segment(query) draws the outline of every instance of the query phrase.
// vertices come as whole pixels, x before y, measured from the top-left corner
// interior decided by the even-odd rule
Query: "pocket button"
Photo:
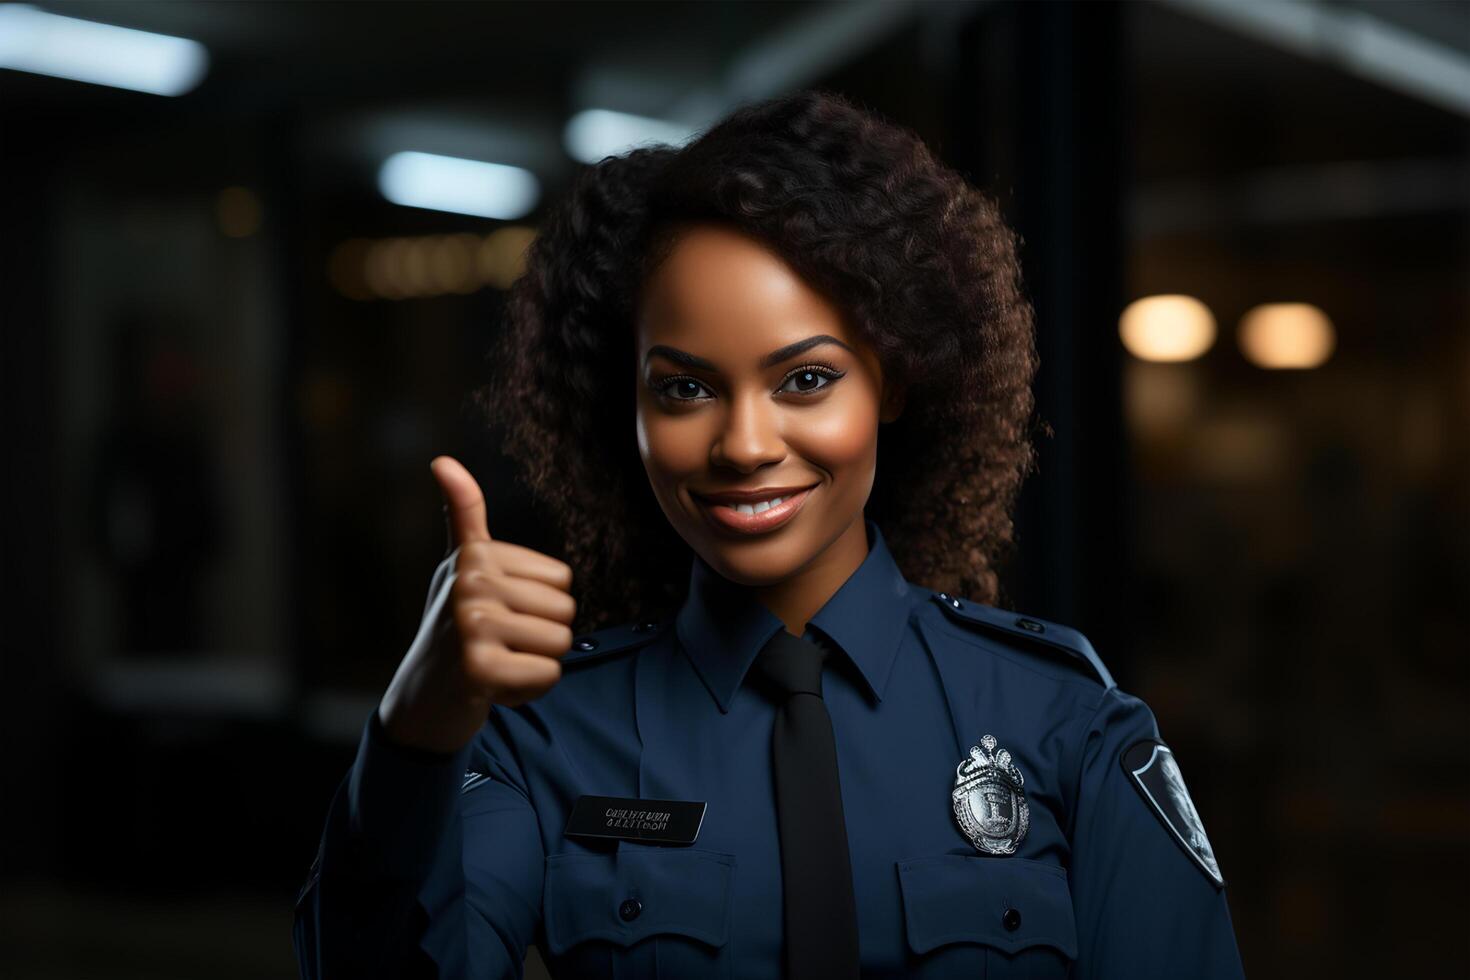
[[[1021,923],[1021,915],[1018,909],[1012,907],[1005,910],[1002,916],[1002,924],[1006,930],[1013,932],[1017,930]]]
[[[619,915],[622,920],[626,922],[630,922],[637,918],[641,912],[643,907],[641,901],[635,898],[628,898],[623,901],[619,908]]]

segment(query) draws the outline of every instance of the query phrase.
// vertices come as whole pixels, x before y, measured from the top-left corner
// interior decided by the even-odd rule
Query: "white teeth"
[[[741,514],[752,514],[760,513],[785,501],[786,497],[777,497],[767,501],[760,501],[753,505],[749,504],[738,504],[730,508]]]

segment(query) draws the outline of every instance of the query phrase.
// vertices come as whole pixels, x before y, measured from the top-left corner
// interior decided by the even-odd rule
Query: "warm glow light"
[[[411,292],[405,276],[403,255],[407,244],[404,239],[391,238],[374,241],[368,249],[364,264],[364,279],[369,290],[378,296],[391,299],[406,298]]]
[[[355,301],[376,298],[396,300],[470,294],[486,286],[506,290],[524,271],[526,251],[535,236],[535,228],[508,225],[483,237],[468,233],[377,239],[348,239],[334,248],[327,260],[328,278],[340,294]]]
[[[475,291],[480,285],[476,275],[475,262],[479,240],[476,236],[468,234],[434,236],[430,244],[430,277],[435,293],[448,293],[465,294]]]
[[[383,164],[378,175],[379,189],[388,200],[401,205],[504,220],[520,218],[532,210],[540,198],[540,184],[532,173],[521,168],[495,163],[410,151],[394,153]]]
[[[509,227],[496,230],[485,238],[479,250],[478,261],[479,274],[482,281],[498,289],[507,289],[524,270],[525,252],[536,235],[534,230],[526,227]]]
[[[680,145],[696,134],[691,128],[653,118],[601,109],[589,109],[577,113],[567,122],[562,139],[567,152],[580,163],[592,164],[609,155],[620,155],[638,146],[650,143],[657,144]]]
[[[1322,310],[1309,303],[1264,303],[1248,311],[1241,319],[1237,334],[1240,347],[1247,358],[1258,366],[1269,369],[1314,368],[1325,362],[1335,348],[1335,332],[1331,322]]]
[[[1188,361],[1199,357],[1214,344],[1216,333],[1215,318],[1208,308],[1196,298],[1180,294],[1163,294],[1141,298],[1128,305],[1121,314],[1119,324],[1120,337],[1126,349],[1141,360],[1165,362]]]
[[[410,296],[424,296],[434,291],[430,280],[430,244],[427,238],[419,237],[403,239],[402,249],[399,254],[400,272],[405,292]]]
[[[0,67],[160,95],[177,96],[196,87],[206,72],[209,59],[205,47],[192,40],[142,31],[49,13],[27,4],[0,5]]]

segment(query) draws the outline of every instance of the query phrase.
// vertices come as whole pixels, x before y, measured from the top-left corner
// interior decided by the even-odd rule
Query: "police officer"
[[[384,705],[368,719],[355,763],[334,799],[318,858],[297,909],[295,939],[304,977],[516,977],[533,941],[555,977],[780,976],[783,942],[779,853],[768,747],[775,706],[746,677],[759,652],[785,627],[769,610],[694,558],[687,601],[672,622],[628,624],[563,641],[557,625],[569,619],[568,570],[555,560],[488,537],[472,491],[455,517],[458,546],[435,570],[425,624],[431,624],[465,573],[465,554],[489,554],[519,580],[508,586],[544,601],[545,623],[528,623],[523,645],[565,648],[555,689],[513,711],[495,707],[484,724],[481,695],[466,698],[463,720],[444,714],[421,725],[421,745],[400,744],[383,722],[407,687],[465,684],[500,704],[519,703],[545,681],[534,667],[466,656],[411,677],[414,654],[431,651],[422,632]],[[903,578],[874,523],[864,521],[869,552],[858,569],[811,619],[806,634],[840,652],[844,669],[827,670],[822,693],[836,734],[864,977],[1066,976],[1093,977],[1235,977],[1241,973],[1219,869],[1176,766],[1145,704],[1119,690],[1084,637],[1067,627],[913,586]],[[692,842],[645,844],[636,828],[614,827],[602,838],[566,834],[583,796],[621,798],[623,810],[663,815],[673,806],[701,803],[703,816]],[[450,459],[437,464],[457,494],[469,476]]]
[[[571,566],[488,533],[485,496],[469,472],[448,456],[431,464],[451,515],[452,550],[435,572],[420,630],[363,733],[356,758],[332,802],[317,859],[297,908],[294,939],[305,977],[516,977],[533,942],[556,977],[1185,977],[1241,976],[1220,869],[1177,764],[1146,705],[1119,690],[1084,637],[1069,628],[920,586],[905,577],[867,506],[884,458],[887,515],[958,513],[966,533],[905,531],[909,559],[926,547],[958,564],[980,551],[974,526],[998,526],[1007,466],[1015,468],[1033,357],[1000,223],[912,142],[831,99],[801,97],[737,115],[688,149],[689,171],[676,181],[653,154],[600,163],[569,213],[548,220],[515,302],[504,410],[516,424],[542,487],[566,474],[540,447],[553,441],[574,470],[594,431],[621,448],[604,463],[638,470],[668,523],[689,548],[687,590],[674,616],[576,635]],[[648,181],[698,198],[643,269],[636,313],[616,311]],[[630,513],[616,495],[632,476],[578,488],[579,548],[602,533],[614,558],[653,540],[662,526],[588,528],[597,515]],[[806,278],[824,269],[868,300],[847,309]],[[951,458],[908,461],[895,436],[930,440]],[[637,365],[636,415],[626,418],[627,373]],[[721,206],[728,220],[707,223],[698,216]],[[769,218],[753,235],[737,225]]]

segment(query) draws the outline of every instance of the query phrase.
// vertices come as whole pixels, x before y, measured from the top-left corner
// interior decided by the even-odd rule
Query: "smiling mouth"
[[[691,494],[703,514],[719,528],[746,534],[764,533],[781,526],[791,520],[802,507],[816,485],[799,491],[754,503],[729,504],[716,502]]]

